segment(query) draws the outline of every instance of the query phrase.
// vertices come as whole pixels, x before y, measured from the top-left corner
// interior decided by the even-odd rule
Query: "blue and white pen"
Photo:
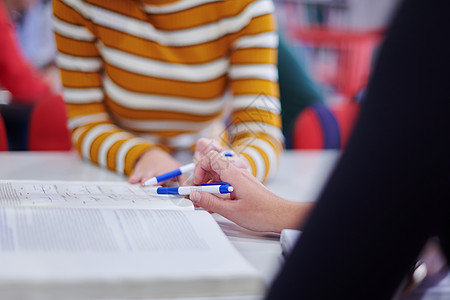
[[[143,186],[152,186],[157,184],[187,173],[193,172],[195,168],[195,163],[189,163],[175,170],[169,172],[149,179],[143,183]],[[233,153],[230,151],[225,151],[221,153],[221,155],[227,157],[233,156]]]
[[[176,177],[186,173],[192,172],[195,168],[195,163],[190,163],[188,164],[183,166],[177,169],[161,175],[154,177],[151,178],[144,182],[143,186],[150,186],[155,185],[159,183]]]
[[[195,191],[200,191],[217,194],[221,194],[230,193],[233,191],[233,187],[227,183],[221,182],[217,183],[211,183],[203,184],[199,186],[190,186],[168,187],[149,187],[145,190],[153,194],[164,195],[188,195]]]

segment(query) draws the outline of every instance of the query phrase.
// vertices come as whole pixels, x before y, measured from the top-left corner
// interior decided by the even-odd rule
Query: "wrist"
[[[280,204],[279,214],[276,219],[276,223],[274,224],[275,232],[280,232],[284,229],[300,229],[303,225],[312,207],[312,202],[296,202],[284,199],[283,198]]]
[[[158,153],[165,152],[167,152],[157,146],[151,146],[145,150],[136,158],[135,163],[136,164],[137,164],[139,160],[146,156],[151,156]]]

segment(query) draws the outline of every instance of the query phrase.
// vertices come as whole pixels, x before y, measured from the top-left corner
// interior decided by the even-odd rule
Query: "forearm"
[[[263,182],[274,175],[278,168],[279,159],[283,149],[283,140],[281,131],[278,125],[274,126],[266,124],[260,125],[254,125],[259,128],[270,127],[267,133],[257,132],[255,127],[253,130],[249,129],[247,133],[240,134],[234,141],[231,148],[241,156],[246,162],[251,172],[259,181]],[[275,119],[279,119],[279,116],[274,116]],[[245,124],[239,124],[245,127],[248,126]]]
[[[155,145],[124,130],[115,125],[105,121],[100,123],[86,124],[84,126],[73,128],[72,138],[75,148],[80,154],[84,158],[97,165],[107,168],[120,174],[124,174],[128,176],[132,173],[138,159],[147,151],[155,147]],[[74,118],[69,118],[69,123],[74,120]]]
[[[437,1],[431,5],[426,1],[410,0],[405,2],[387,35],[362,104],[361,114],[347,147],[305,225],[303,233],[283,270],[275,281],[267,299],[391,299],[408,269],[412,267],[425,241],[443,227],[449,216],[448,188],[450,163],[448,156],[447,138],[450,125],[448,115],[450,108],[448,82],[450,66],[448,58],[449,48],[442,40],[448,27],[446,15],[450,7],[448,1]]]
[[[231,90],[233,94],[232,111],[228,132],[232,148],[242,156],[247,161],[254,176],[260,181],[264,181],[276,172],[279,156],[283,148],[284,139],[281,130],[281,108],[279,97],[277,62],[277,53],[278,39],[273,14],[273,4],[269,1],[254,1],[259,6],[264,7],[265,13],[254,18],[249,23],[239,34],[233,42],[233,50],[230,56],[230,69],[229,73]]]
[[[315,203],[311,202],[297,202],[281,199],[278,204],[278,208],[274,214],[275,218],[272,219],[273,223],[273,232],[280,232],[284,229],[301,229],[301,228]],[[271,216],[271,212],[266,215]]]

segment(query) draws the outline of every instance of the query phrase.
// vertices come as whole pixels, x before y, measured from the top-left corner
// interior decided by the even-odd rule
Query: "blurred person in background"
[[[4,0],[7,6],[16,29],[18,43],[23,54],[39,71],[47,82],[48,82],[54,91],[61,91],[61,86],[59,72],[55,64],[56,48],[53,32],[51,17],[52,13],[51,6],[51,0],[21,0],[17,1],[9,0]]]
[[[16,18],[32,4],[31,0],[9,0],[4,2],[0,2],[0,84],[8,93],[8,99],[4,99],[0,108],[0,112],[5,120],[5,124],[8,135],[9,148],[12,150],[27,150],[28,128],[28,123],[30,114],[35,103],[51,94],[50,86],[28,60],[23,57],[20,47],[17,42],[17,37],[14,25],[10,18],[10,14]]]
[[[49,87],[42,78],[38,71],[32,65],[27,59],[23,57],[21,49],[17,42],[17,37],[14,25],[9,16],[8,12],[16,17],[32,3],[32,0],[21,0],[15,1],[11,0],[5,1],[6,7],[0,1],[0,53],[0,82],[4,88],[8,90],[11,94],[12,101],[26,105],[31,104],[37,99],[48,92]]]

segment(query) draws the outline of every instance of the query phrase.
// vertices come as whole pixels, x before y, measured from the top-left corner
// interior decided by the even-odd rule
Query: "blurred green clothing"
[[[305,69],[305,67],[299,60],[291,47],[284,38],[280,34],[278,53],[278,64],[279,80],[280,98],[282,109],[282,119],[283,133],[285,137],[286,148],[292,148],[292,136],[294,123],[296,118],[303,109],[315,103],[323,101],[322,94],[319,85],[313,81]]]

